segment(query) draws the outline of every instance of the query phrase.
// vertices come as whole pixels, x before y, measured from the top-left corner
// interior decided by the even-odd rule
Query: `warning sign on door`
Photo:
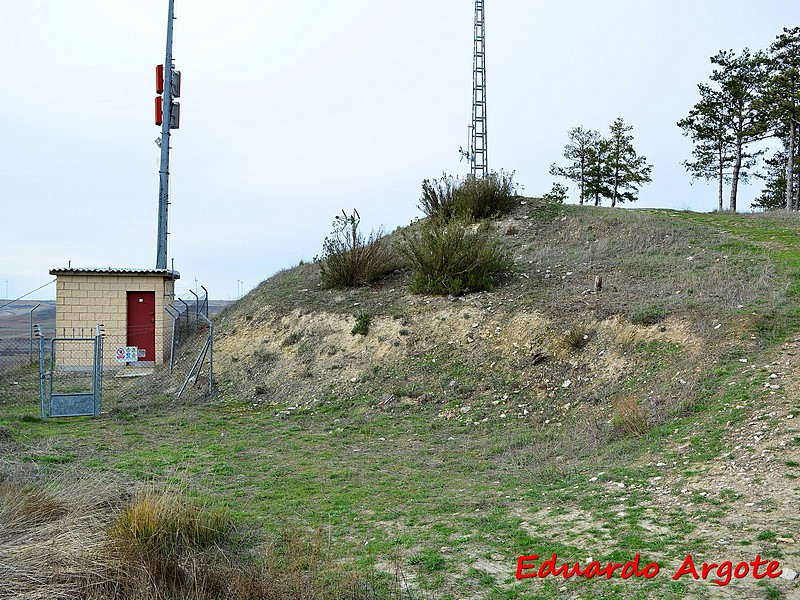
[[[116,361],[120,363],[127,362],[137,362],[139,357],[139,351],[138,347],[134,346],[130,346],[126,347],[117,347],[115,350],[115,355]]]

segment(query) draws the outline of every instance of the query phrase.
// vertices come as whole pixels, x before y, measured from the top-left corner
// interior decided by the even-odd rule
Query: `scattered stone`
[[[788,579],[786,580],[792,581],[797,580],[800,575],[800,573],[790,569],[784,567],[782,570],[781,578]]]

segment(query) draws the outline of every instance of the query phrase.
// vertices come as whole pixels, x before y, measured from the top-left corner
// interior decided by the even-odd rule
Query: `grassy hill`
[[[341,291],[321,289],[317,265],[302,264],[273,276],[215,318],[215,370],[220,388],[215,400],[183,404],[143,386],[139,399],[108,398],[106,413],[95,419],[35,423],[36,405],[0,387],[0,427],[4,471],[18,478],[113,478],[123,490],[144,482],[181,482],[206,502],[228,505],[236,532],[231,541],[238,556],[266,544],[280,569],[302,571],[305,582],[354,580],[348,597],[509,598],[790,597],[799,587],[787,578],[735,579],[725,586],[673,575],[689,553],[696,562],[751,561],[758,555],[799,572],[800,378],[797,367],[800,327],[800,219],[789,215],[727,215],[560,206],[527,200],[493,227],[513,253],[517,271],[493,291],[448,298],[409,294],[410,273],[400,270],[369,287]],[[555,553],[561,562],[623,563],[637,556],[662,568],[656,578],[515,578],[518,556],[538,554],[541,561]],[[352,334],[357,317],[370,321],[366,335]]]

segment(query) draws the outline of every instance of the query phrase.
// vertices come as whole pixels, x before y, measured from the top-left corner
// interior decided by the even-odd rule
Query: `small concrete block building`
[[[90,337],[98,324],[104,325],[104,342],[103,363],[107,366],[124,366],[136,363],[141,366],[159,365],[169,358],[172,329],[172,320],[164,308],[175,299],[175,281],[181,276],[178,272],[166,269],[58,268],[49,272],[56,277],[56,337],[71,337],[83,333]],[[138,355],[129,362],[120,359],[118,349],[136,347]]]

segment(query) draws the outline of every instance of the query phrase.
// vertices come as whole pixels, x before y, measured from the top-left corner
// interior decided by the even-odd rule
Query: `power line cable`
[[[55,279],[15,299],[8,302],[0,307],[2,309],[20,300],[25,298],[30,295],[58,281]]]

